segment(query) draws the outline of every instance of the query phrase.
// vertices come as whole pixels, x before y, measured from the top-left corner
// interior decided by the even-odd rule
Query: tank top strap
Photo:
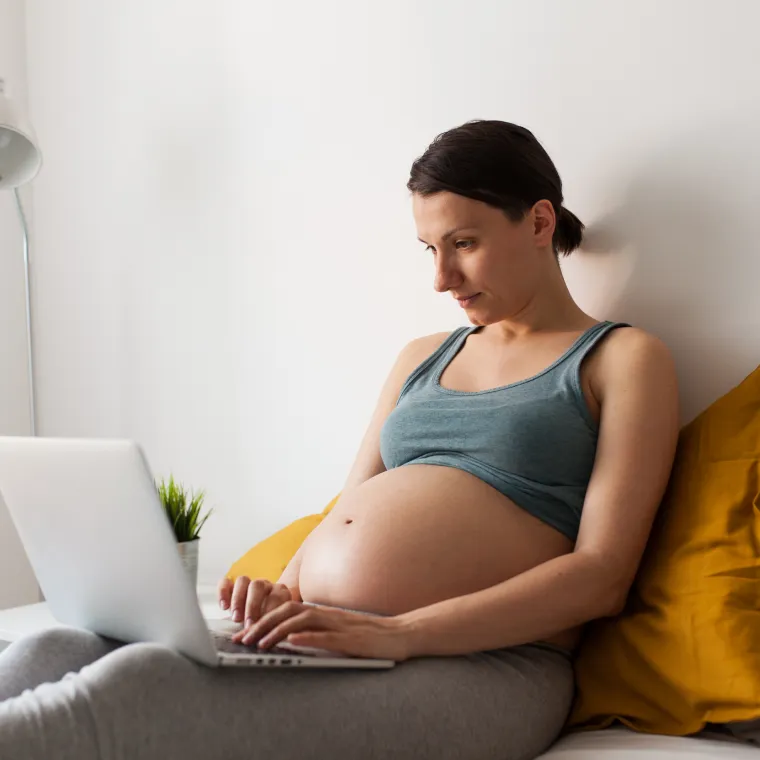
[[[630,327],[629,323],[605,321],[594,326],[581,336],[559,365],[555,369],[553,383],[566,389],[564,391],[574,398],[581,414],[591,429],[596,431],[598,424],[591,415],[584,394],[581,381],[581,369],[583,361],[596,346],[613,330],[619,327]]]
[[[398,404],[402,397],[413,387],[431,384],[441,364],[447,364],[460,348],[466,337],[478,326],[462,326],[453,330],[434,351],[413,370],[403,384],[396,403]]]
[[[565,356],[565,366],[579,368],[585,358],[593,349],[609,332],[619,327],[630,327],[630,324],[622,322],[602,321],[588,330],[579,338],[571,349]]]

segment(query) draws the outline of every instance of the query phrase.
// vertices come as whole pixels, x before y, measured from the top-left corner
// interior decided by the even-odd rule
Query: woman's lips
[[[478,293],[466,299],[457,299],[460,306],[464,308],[468,308],[481,293]]]

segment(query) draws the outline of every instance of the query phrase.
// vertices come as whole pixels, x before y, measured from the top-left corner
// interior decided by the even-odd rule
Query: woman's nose
[[[456,283],[462,281],[454,268],[448,266],[441,258],[436,264],[436,271],[434,281],[434,289],[439,292],[444,292],[454,287]]]

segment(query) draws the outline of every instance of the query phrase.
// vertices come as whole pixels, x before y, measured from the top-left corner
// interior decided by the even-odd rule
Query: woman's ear
[[[537,247],[542,247],[551,246],[554,233],[557,223],[557,218],[552,203],[548,200],[543,199],[535,203],[530,212],[533,231],[534,240]]]

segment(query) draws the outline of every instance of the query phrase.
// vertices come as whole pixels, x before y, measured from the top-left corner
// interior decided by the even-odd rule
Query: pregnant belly
[[[502,494],[470,473],[450,467],[420,464],[388,470],[343,493],[340,501],[304,541],[299,580],[303,601],[394,615],[494,585],[573,549],[569,539],[514,504]],[[567,636],[555,641],[568,645]]]

